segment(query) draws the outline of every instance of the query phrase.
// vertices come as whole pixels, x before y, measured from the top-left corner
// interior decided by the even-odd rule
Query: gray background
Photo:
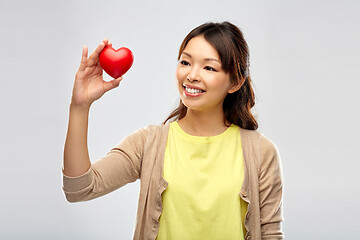
[[[276,143],[281,153],[285,180],[284,207],[284,229],[287,239],[359,239],[358,200],[360,196],[358,171],[360,166],[359,109],[360,1],[193,1],[0,1],[0,42],[0,136],[1,186],[0,213],[0,239],[130,239],[133,232],[139,189],[139,180],[103,197],[88,202],[71,204],[66,201],[62,189],[62,156],[67,127],[69,105],[74,77],[80,62],[82,46],[88,44],[90,53],[107,36],[116,48],[127,46],[133,51],[135,58],[134,64],[118,88],[109,92],[92,106],[89,127],[89,149],[92,162],[101,157],[124,137],[137,129],[150,124],[160,124],[177,104],[178,98],[175,82],[176,57],[181,41],[190,30],[207,21],[231,21],[242,29],[250,47],[251,55],[251,73],[255,86],[257,100],[256,109],[261,131]]]

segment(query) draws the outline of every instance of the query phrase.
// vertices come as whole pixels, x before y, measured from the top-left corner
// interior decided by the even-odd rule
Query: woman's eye
[[[205,69],[211,71],[215,71],[217,70],[209,66],[206,66]]]
[[[183,60],[180,62],[182,65],[189,65],[189,63],[187,61]]]

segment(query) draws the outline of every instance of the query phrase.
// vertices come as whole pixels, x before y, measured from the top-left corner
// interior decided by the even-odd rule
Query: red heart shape
[[[129,70],[133,63],[134,59],[133,53],[127,48],[125,47],[120,48],[116,50],[113,48],[108,46],[104,48],[100,54],[99,59],[100,64],[104,71],[109,75],[114,78],[117,78],[123,75]]]

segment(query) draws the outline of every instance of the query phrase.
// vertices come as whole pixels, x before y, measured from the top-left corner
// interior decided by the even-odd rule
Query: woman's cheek
[[[181,74],[182,76],[180,68],[178,67],[177,66],[176,73],[175,74],[178,81],[181,81]]]

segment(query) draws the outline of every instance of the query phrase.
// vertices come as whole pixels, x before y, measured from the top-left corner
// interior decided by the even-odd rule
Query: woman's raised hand
[[[113,45],[106,39],[104,39],[90,56],[88,59],[88,50],[87,45],[83,47],[81,63],[79,68],[75,76],[75,80],[71,104],[76,106],[89,108],[94,101],[98,99],[106,92],[114,88],[118,87],[120,82],[124,78],[120,77],[108,82],[104,81],[103,76],[103,70],[100,65],[99,60],[99,56],[104,47]]]

